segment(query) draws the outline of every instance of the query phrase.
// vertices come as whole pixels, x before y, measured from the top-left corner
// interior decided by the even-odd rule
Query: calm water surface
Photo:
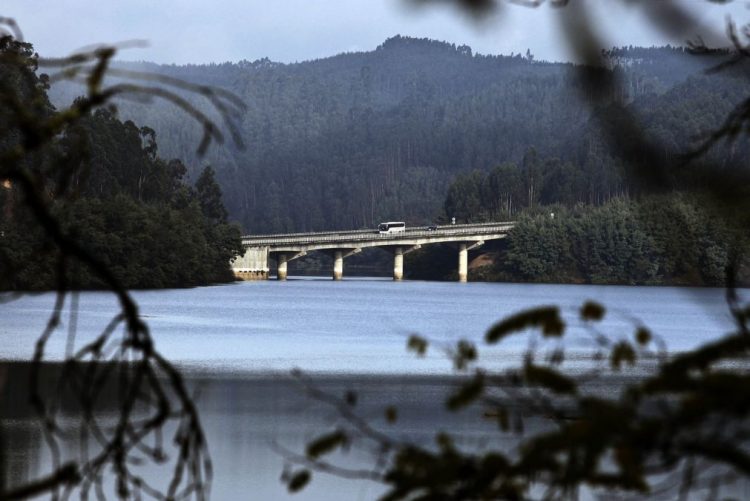
[[[577,310],[584,301],[594,299],[610,308],[602,329],[613,337],[630,336],[637,322],[644,322],[673,349],[685,349],[732,328],[722,289],[652,287],[505,284],[430,282],[394,282],[382,279],[333,281],[322,279],[250,282],[229,285],[165,291],[141,291],[134,294],[151,329],[158,349],[171,359],[195,368],[224,369],[233,372],[286,372],[294,366],[308,371],[340,373],[450,373],[450,366],[439,353],[420,361],[404,350],[407,335],[417,332],[439,342],[453,342],[463,337],[480,343],[485,330],[505,315],[535,305],[560,304],[569,326],[568,345],[574,349],[586,349],[590,340],[577,321]],[[0,305],[0,359],[27,359],[32,355],[34,338],[41,332],[54,300],[52,294],[41,294]],[[116,302],[110,293],[86,292],[80,296],[77,342],[82,343],[101,330],[115,310]],[[51,339],[47,356],[59,359],[65,351],[65,337],[62,332]],[[500,349],[523,349],[528,343],[526,336],[507,339]]]
[[[279,479],[284,460],[268,447],[272,440],[301,452],[305,442],[328,428],[336,419],[335,413],[310,400],[287,376],[295,366],[315,375],[321,386],[335,394],[354,387],[361,391],[362,413],[378,422],[383,406],[395,404],[401,409],[400,431],[429,442],[438,428],[460,433],[464,444],[471,447],[499,446],[504,442],[493,426],[471,413],[448,415],[441,408],[448,386],[441,376],[451,374],[451,364],[435,349],[421,360],[406,352],[404,343],[410,333],[420,333],[439,343],[451,343],[465,337],[480,344],[484,333],[495,321],[512,312],[537,305],[560,304],[569,327],[565,343],[568,350],[585,352],[591,348],[591,337],[577,320],[578,307],[591,298],[609,307],[601,329],[615,338],[632,336],[635,326],[643,322],[673,350],[686,349],[732,329],[722,290],[689,288],[409,282],[374,279],[355,279],[335,282],[325,278],[242,283],[195,289],[135,292],[160,352],[184,367],[194,387],[200,389],[199,403],[215,468],[213,499],[282,499],[288,496]],[[30,358],[36,337],[41,331],[54,301],[52,294],[40,294],[0,304],[0,359],[24,360]],[[10,452],[6,474],[12,484],[49,471],[50,460],[34,421],[3,418],[0,422],[0,438]],[[83,343],[102,330],[117,306],[111,294],[80,293],[76,343]],[[383,489],[375,483],[345,481],[317,476],[310,487],[294,499],[350,500],[375,498]],[[529,343],[529,336],[517,336],[492,349],[482,349],[482,363],[492,366],[513,363]],[[50,340],[48,358],[60,358],[65,351],[67,325]],[[348,465],[367,462],[355,452],[343,459]]]

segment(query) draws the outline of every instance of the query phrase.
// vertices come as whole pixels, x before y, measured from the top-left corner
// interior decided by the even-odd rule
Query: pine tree
[[[215,179],[215,174],[212,166],[206,166],[201,174],[195,184],[196,195],[205,216],[213,221],[223,223],[227,221],[227,212],[222,202],[222,193],[220,188]]]

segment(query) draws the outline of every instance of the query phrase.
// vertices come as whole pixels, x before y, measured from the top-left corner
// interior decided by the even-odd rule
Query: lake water
[[[504,439],[493,424],[477,418],[476,413],[447,414],[441,406],[450,386],[451,364],[440,349],[431,349],[423,359],[405,351],[407,337],[414,332],[429,338],[436,345],[451,345],[463,337],[480,345],[480,363],[492,368],[516,363],[533,336],[515,335],[494,348],[482,347],[483,334],[494,322],[511,313],[537,305],[560,304],[568,329],[564,344],[570,352],[590,353],[593,344],[591,333],[578,321],[578,309],[585,300],[596,300],[609,308],[600,329],[615,339],[632,336],[636,326],[644,323],[673,350],[688,349],[732,329],[722,289],[420,282],[357,278],[336,283],[327,278],[307,278],[287,281],[249,282],[181,290],[134,292],[151,330],[158,350],[182,367],[194,388],[199,388],[198,404],[205,427],[215,471],[212,499],[283,499],[288,496],[279,478],[285,461],[269,447],[274,442],[302,452],[306,441],[330,428],[337,414],[309,398],[288,376],[293,367],[311,374],[322,388],[338,395],[351,388],[360,391],[360,413],[384,426],[381,409],[390,404],[400,408],[399,431],[419,441],[430,442],[438,429],[454,431],[468,447],[502,446]],[[52,294],[26,296],[0,305],[0,360],[28,360],[53,304]],[[9,452],[5,475],[12,485],[49,471],[50,459],[34,420],[10,418],[7,398],[0,412],[0,440]],[[311,485],[294,499],[347,500],[374,499],[383,487],[368,481],[346,481],[317,474]],[[115,311],[116,301],[108,293],[88,292],[80,294],[76,343],[84,343],[105,326]],[[66,326],[49,341],[48,359],[60,359],[66,350]],[[341,459],[348,464],[366,464],[368,459],[354,451]]]

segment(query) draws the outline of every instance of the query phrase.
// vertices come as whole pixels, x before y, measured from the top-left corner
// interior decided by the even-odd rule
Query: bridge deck
[[[281,247],[303,245],[357,244],[371,243],[367,246],[392,245],[401,241],[408,243],[415,240],[445,241],[478,240],[484,237],[492,237],[499,234],[505,234],[514,226],[514,222],[491,223],[452,225],[438,226],[436,230],[427,230],[424,226],[406,228],[404,232],[385,233],[381,234],[376,230],[360,230],[329,232],[296,233],[275,235],[250,235],[242,237],[242,244],[247,247]]]

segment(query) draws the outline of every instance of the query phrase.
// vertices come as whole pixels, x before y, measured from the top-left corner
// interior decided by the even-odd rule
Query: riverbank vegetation
[[[155,130],[119,120],[114,110],[101,108],[86,114],[57,137],[29,162],[31,169],[53,169],[60,164],[74,173],[68,177],[49,178],[43,189],[50,195],[52,211],[66,232],[75,236],[93,254],[99,257],[125,288],[157,288],[193,286],[234,280],[229,262],[240,251],[239,228],[229,224],[212,167],[205,167],[193,187],[187,178],[187,167],[179,160],[165,161],[159,157]],[[16,183],[6,179],[0,191],[0,206],[3,211],[0,227],[0,290],[48,290],[56,287],[59,249],[55,249],[48,231],[40,225]],[[44,78],[4,70],[0,79],[3,88],[18,95],[35,90],[40,107],[49,118],[57,113],[47,100]],[[68,283],[74,288],[100,288],[105,285],[91,268],[72,261],[67,272]],[[10,151],[17,136],[6,134],[1,149]],[[24,46],[24,54],[30,58],[33,48]],[[70,196],[59,196],[67,190]]]
[[[448,188],[442,212],[435,218],[444,221],[454,219],[460,223],[513,220],[518,222],[505,241],[488,243],[482,249],[487,255],[483,261],[489,265],[471,267],[470,276],[473,280],[613,284],[722,286],[733,248],[748,248],[748,238],[740,228],[746,227],[748,215],[713,196],[696,193],[694,187],[711,184],[716,177],[717,162],[726,178],[739,180],[733,189],[748,193],[746,162],[734,162],[749,157],[744,145],[718,149],[699,161],[679,165],[681,170],[667,173],[672,189],[657,193],[640,190],[635,179],[629,179],[625,169],[607,170],[556,158],[542,158],[533,147],[528,149],[519,164],[506,162],[488,171],[476,170],[458,174]],[[408,257],[407,275],[412,278],[431,279],[453,279],[455,274],[455,250],[450,245],[419,251]],[[750,270],[745,262],[736,270],[738,283],[750,283]],[[602,191],[602,177],[617,180],[618,191]],[[667,144],[691,144],[686,137],[677,142],[661,137]],[[637,151],[638,145],[632,144],[627,147]]]
[[[638,199],[616,198],[601,206],[578,204],[569,207],[561,204],[540,206],[520,212],[514,218],[517,224],[505,240],[487,243],[479,252],[486,258],[470,268],[470,278],[474,280],[524,282],[661,285],[724,286],[734,244],[748,249],[748,237],[735,229],[748,214],[734,214],[736,224],[729,224],[725,216],[699,197],[682,193],[642,197]],[[407,256],[407,271],[412,278],[433,279],[453,279],[455,274],[456,249],[447,245],[424,249]],[[737,272],[737,281],[741,284],[750,283],[750,267],[744,262]],[[483,217],[472,217],[472,221],[492,220],[497,215],[490,212]]]
[[[102,81],[118,48],[111,45],[82,50],[69,58],[43,60],[35,53],[12,18],[0,18],[0,285],[19,292],[0,294],[0,302],[11,308],[17,296],[32,288],[55,288],[55,301],[35,344],[29,367],[27,396],[52,459],[51,469],[34,473],[34,477],[8,483],[8,472],[0,473],[0,499],[24,499],[46,495],[54,498],[69,497],[76,488],[84,499],[94,490],[98,497],[141,498],[143,494],[160,498],[207,497],[212,469],[198,411],[178,369],[158,351],[128,287],[141,285],[148,274],[156,277],[149,285],[189,285],[188,280],[205,280],[228,271],[227,257],[233,255],[239,243],[237,229],[226,225],[212,171],[206,168],[193,188],[183,181],[184,168],[180,163],[159,161],[154,132],[117,119],[106,107],[114,96],[166,99],[192,115],[205,131],[198,151],[223,141],[223,128],[175,94],[177,90],[200,94],[211,100],[214,111],[231,130],[231,120],[244,106],[234,95],[177,81],[161,81],[157,86],[149,75],[136,74],[128,85],[109,85]],[[100,327],[86,326],[87,342],[76,338],[79,296],[70,290],[86,286],[99,287],[116,298],[118,307],[102,314]],[[65,107],[54,109],[47,98],[48,82],[58,79],[78,79],[86,84],[81,96]],[[52,382],[43,367],[49,358],[48,341],[67,334],[65,358]],[[141,476],[143,462],[164,466],[166,484],[156,488]],[[215,263],[180,262],[185,255],[184,246],[196,246],[188,252],[208,258],[227,252]],[[178,266],[204,265],[204,276],[180,277]],[[72,454],[61,454],[75,427],[80,447],[70,447]],[[119,411],[112,413],[102,406],[104,393]],[[2,370],[0,391],[14,382]],[[52,70],[50,77],[38,71],[41,64]],[[80,409],[79,420],[65,410]],[[177,264],[167,269],[167,260]],[[8,466],[2,456],[0,466]]]

